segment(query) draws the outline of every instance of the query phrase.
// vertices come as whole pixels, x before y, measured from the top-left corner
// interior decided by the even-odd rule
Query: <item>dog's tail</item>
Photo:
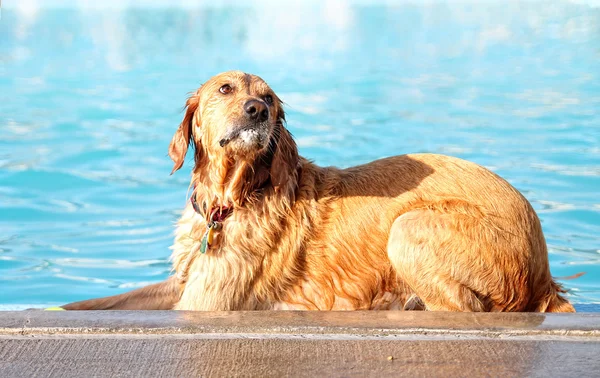
[[[562,286],[554,281],[551,281],[550,290],[539,303],[537,309],[534,311],[541,312],[576,312],[574,308],[568,300],[562,295],[568,291],[562,287]]]

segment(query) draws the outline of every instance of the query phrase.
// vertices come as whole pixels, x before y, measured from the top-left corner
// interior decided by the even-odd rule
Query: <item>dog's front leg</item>
[[[147,286],[125,293],[118,295],[75,302],[60,306],[66,310],[172,310],[181,297],[182,287],[179,282],[175,277],[170,277],[165,281]]]

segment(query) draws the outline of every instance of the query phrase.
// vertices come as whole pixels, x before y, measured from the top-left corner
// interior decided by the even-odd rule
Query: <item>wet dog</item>
[[[318,166],[299,156],[294,140],[286,128],[282,101],[260,77],[235,71],[223,73],[211,78],[187,100],[185,116],[172,140],[168,153],[175,163],[173,172],[182,167],[189,145],[193,145],[195,164],[191,177],[192,196],[179,221],[172,256],[174,274],[165,281],[123,294],[64,305],[67,310],[99,309],[256,310],[287,309],[310,310],[409,309],[463,311],[523,311],[574,312],[550,273],[547,250],[539,219],[527,200],[504,179],[476,164],[448,156],[420,154],[391,157],[347,169]]]

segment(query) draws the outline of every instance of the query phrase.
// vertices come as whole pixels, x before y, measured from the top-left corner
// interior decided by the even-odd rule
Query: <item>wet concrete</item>
[[[142,377],[163,376],[396,376],[598,376],[600,372],[600,314],[482,314],[415,312],[239,312],[225,313],[150,311],[61,312],[24,311],[20,312],[0,312],[0,376],[138,376]]]

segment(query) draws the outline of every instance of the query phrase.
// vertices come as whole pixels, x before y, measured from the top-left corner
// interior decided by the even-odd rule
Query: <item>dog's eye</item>
[[[222,94],[227,94],[231,93],[233,89],[232,88],[229,84],[225,84],[219,89]]]
[[[268,105],[272,105],[273,103],[273,97],[270,95],[266,95],[264,99],[265,101]]]

